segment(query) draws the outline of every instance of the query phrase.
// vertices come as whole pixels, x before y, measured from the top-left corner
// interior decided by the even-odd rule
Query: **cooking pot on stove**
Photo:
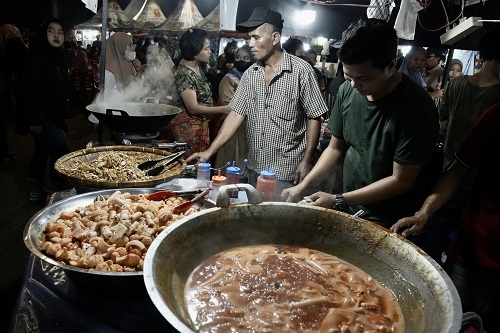
[[[144,267],[144,278],[147,291],[154,304],[171,325],[181,332],[192,332],[194,328],[184,303],[183,291],[189,275],[204,260],[220,252],[231,248],[255,244],[271,244],[299,246],[319,250],[336,256],[351,263],[371,275],[394,293],[402,309],[406,324],[406,332],[455,333],[460,330],[462,317],[460,300],[456,289],[447,274],[433,259],[408,240],[388,230],[366,220],[333,210],[301,204],[270,202],[263,202],[254,188],[246,184],[222,186],[217,199],[217,206],[187,217],[161,232],[149,248]],[[249,199],[249,204],[230,205],[227,190],[235,188],[246,191]]]
[[[145,102],[107,102],[90,104],[86,107],[98,120],[111,129],[123,133],[151,133],[156,132],[169,123],[182,109],[172,105],[158,103],[156,99],[146,99]]]

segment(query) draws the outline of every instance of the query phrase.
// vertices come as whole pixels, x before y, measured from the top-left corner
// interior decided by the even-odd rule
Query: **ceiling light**
[[[316,13],[311,3],[307,2],[303,9],[297,12],[296,19],[296,21],[300,23],[301,24],[306,25],[310,24],[315,21]]]

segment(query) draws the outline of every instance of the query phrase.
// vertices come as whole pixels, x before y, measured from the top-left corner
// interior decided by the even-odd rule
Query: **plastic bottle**
[[[240,182],[240,177],[241,173],[240,172],[240,168],[235,165],[235,161],[234,160],[232,165],[226,169],[227,179],[227,184],[236,184]],[[236,190],[233,190],[229,191],[229,197],[232,198],[238,198],[238,190],[234,189]]]
[[[199,188],[208,187],[210,180],[210,173],[211,167],[210,163],[207,163],[205,158],[204,158],[202,163],[198,163],[197,176],[197,187]]]
[[[215,202],[217,197],[220,187],[227,184],[227,179],[225,176],[221,175],[221,170],[218,170],[218,175],[212,177],[212,189],[210,193],[210,199],[214,200]]]
[[[277,179],[275,173],[270,170],[269,165],[266,170],[262,170],[259,177],[257,179],[257,190],[262,197],[263,201],[275,201],[277,184]]]

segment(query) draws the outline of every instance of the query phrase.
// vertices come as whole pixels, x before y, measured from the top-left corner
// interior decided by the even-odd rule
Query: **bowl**
[[[91,167],[91,163],[101,156],[110,152],[114,152],[126,154],[134,154],[143,161],[150,160],[156,160],[170,155],[173,153],[159,149],[136,146],[105,146],[101,147],[89,148],[72,152],[61,157],[55,162],[55,168],[58,173],[75,187],[79,193],[103,189],[120,188],[139,188],[152,187],[176,178],[185,170],[186,164],[185,159],[180,159],[179,163],[174,164],[172,168],[165,170],[157,176],[149,177],[147,179],[127,180],[111,180],[103,177],[95,179],[88,179],[78,174],[75,170],[80,169],[83,165]],[[131,171],[134,175],[140,171],[132,166]]]
[[[394,294],[400,305],[405,318],[406,332],[454,333],[459,331],[462,317],[460,300],[456,289],[447,274],[434,260],[412,243],[402,237],[366,220],[333,210],[301,204],[263,202],[265,203],[232,205],[208,209],[186,218],[164,230],[151,245],[145,260],[143,277],[148,294],[159,311],[171,325],[181,332],[194,332],[196,328],[189,316],[184,299],[184,289],[190,274],[206,259],[220,252],[239,246],[271,244],[298,246],[318,250],[338,257],[358,267],[376,279]],[[217,197],[217,204],[222,201]]]

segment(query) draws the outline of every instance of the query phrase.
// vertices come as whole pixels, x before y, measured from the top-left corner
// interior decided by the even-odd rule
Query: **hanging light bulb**
[[[316,13],[311,3],[307,2],[303,9],[297,12],[296,19],[296,21],[302,23],[300,24],[306,25],[310,24],[315,21]]]

